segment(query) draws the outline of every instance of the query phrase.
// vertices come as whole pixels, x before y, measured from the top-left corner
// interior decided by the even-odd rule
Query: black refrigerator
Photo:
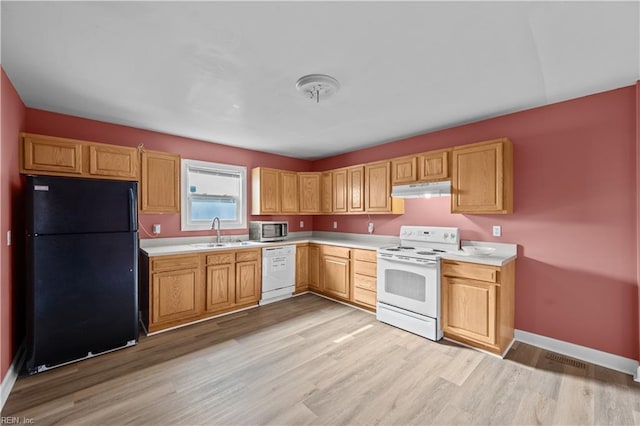
[[[138,341],[137,257],[138,247],[137,216],[137,182],[42,176],[26,176],[26,248],[27,252],[26,291],[26,344],[27,348],[26,369],[31,374],[108,351],[132,345]]]

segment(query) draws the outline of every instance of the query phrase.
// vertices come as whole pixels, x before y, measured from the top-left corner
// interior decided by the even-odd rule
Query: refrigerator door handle
[[[135,231],[136,229],[136,212],[135,210],[136,206],[134,193],[132,188],[129,188],[129,231]]]

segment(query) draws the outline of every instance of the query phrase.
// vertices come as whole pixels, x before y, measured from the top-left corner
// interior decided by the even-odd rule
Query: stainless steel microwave
[[[249,228],[249,238],[252,240],[265,242],[276,241],[282,241],[288,236],[288,222],[278,221],[251,221]]]

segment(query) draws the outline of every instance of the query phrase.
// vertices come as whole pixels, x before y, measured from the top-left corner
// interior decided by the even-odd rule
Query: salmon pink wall
[[[181,137],[119,125],[34,109],[27,108],[27,131],[33,133],[127,146],[133,147],[143,144],[146,149],[175,153],[184,158],[246,166],[248,178],[253,167],[261,166],[296,171],[308,171],[311,165],[310,161],[297,159]],[[150,233],[152,224],[161,224],[162,231],[160,237],[211,235],[211,231],[180,231],[180,214],[145,214],[139,216],[139,222]],[[291,231],[311,231],[313,224],[313,217],[304,218],[305,229],[299,228],[299,219],[294,216],[249,216],[248,220],[288,220]],[[231,231],[222,231],[222,235],[226,235],[247,233],[247,230]],[[248,190],[249,212],[251,207],[251,186],[249,182]],[[144,229],[140,230],[140,238],[149,238]]]
[[[323,170],[501,137],[509,137],[514,145],[514,213],[510,215],[455,215],[450,213],[450,198],[406,200],[404,216],[371,216],[377,234],[397,235],[401,225],[459,226],[463,239],[518,243],[519,247],[516,288],[516,328],[522,330],[604,351],[633,359],[639,359],[639,328],[637,272],[636,119],[637,115],[635,85],[624,88],[423,135],[313,162],[313,170]],[[338,221],[338,231],[366,233],[367,215],[315,217],[314,230],[332,231],[332,221]],[[492,225],[502,225],[503,236],[498,238],[491,236]]]
[[[14,282],[16,275],[16,269],[20,264],[22,258],[21,243],[21,235],[22,205],[20,196],[22,192],[21,181],[18,173],[18,144],[19,132],[25,128],[26,117],[24,105],[4,70],[0,66],[0,97],[1,111],[0,156],[0,273],[0,381],[4,379],[18,347],[17,342],[22,334],[19,329],[20,325],[14,323],[13,319],[22,311],[19,297],[22,289],[14,287]],[[7,233],[10,229],[12,233],[12,246],[7,246]]]
[[[636,197],[637,201],[636,208],[637,253],[638,257],[637,264],[638,303],[638,341],[640,345],[640,80],[636,84]],[[640,347],[638,348],[638,360],[640,363]],[[640,366],[636,378],[640,380]]]

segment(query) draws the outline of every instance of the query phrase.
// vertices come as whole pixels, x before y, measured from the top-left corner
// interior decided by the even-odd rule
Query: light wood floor
[[[258,424],[294,425],[309,424],[339,425],[472,424],[586,424],[640,425],[640,386],[630,376],[588,364],[577,363],[525,344],[516,343],[505,360],[443,341],[436,343],[376,321],[375,316],[310,294],[150,337],[141,337],[139,345],[28,377],[19,377],[1,415],[31,418],[36,425],[59,424],[163,425]]]

